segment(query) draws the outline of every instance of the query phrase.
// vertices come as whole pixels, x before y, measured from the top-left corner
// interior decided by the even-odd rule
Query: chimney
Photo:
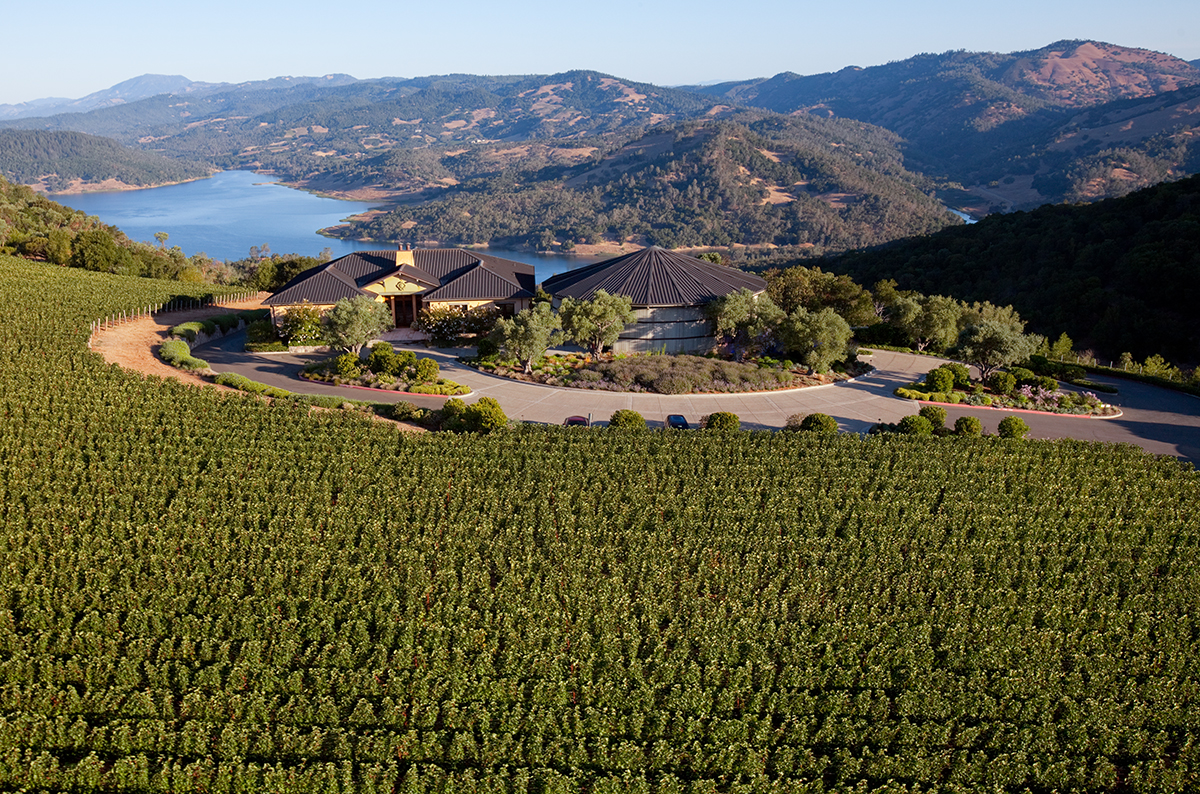
[[[396,262],[397,266],[407,264],[411,265],[415,264],[411,250],[407,244],[403,242],[397,242]]]

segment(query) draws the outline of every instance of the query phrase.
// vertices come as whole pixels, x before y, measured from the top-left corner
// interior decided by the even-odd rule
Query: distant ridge
[[[29,185],[40,191],[53,193],[78,192],[89,189],[118,189],[169,184],[205,177],[211,173],[211,169],[197,163],[168,158],[158,154],[124,147],[111,139],[68,131],[0,130],[0,176],[13,182]]]
[[[15,104],[0,104],[0,121],[50,116],[65,113],[85,113],[95,110],[129,103],[165,94],[189,94],[213,92],[228,89],[261,90],[279,89],[308,84],[343,85],[357,81],[352,75],[334,74],[317,77],[278,77],[265,80],[244,82],[237,84],[194,81],[180,75],[144,74],[78,99],[56,98],[43,98]]]
[[[1071,117],[1087,112],[1112,117],[1101,109],[1175,95],[1200,84],[1200,68],[1172,55],[1095,41],[1068,40],[1035,50],[1003,54],[960,51],[920,54],[905,60],[867,68],[853,67],[808,77],[786,72],[773,77],[693,89],[740,103],[788,114],[803,113],[860,120],[892,130],[907,139],[906,166],[930,175],[977,186],[974,212],[1034,206],[1048,201],[1079,200],[1114,195],[1192,170],[1187,150],[1192,144],[1189,129],[1196,123],[1189,107],[1180,118],[1139,125],[1137,136],[1122,136],[1120,151],[1114,153],[1102,138],[1083,132],[1076,138],[1089,144],[1062,146],[1055,142],[1080,124]],[[1173,135],[1172,146],[1155,146],[1155,137]]]

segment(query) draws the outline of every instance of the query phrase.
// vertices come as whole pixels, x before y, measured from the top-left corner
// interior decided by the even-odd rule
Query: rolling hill
[[[893,277],[901,288],[1014,306],[1030,323],[1030,330],[1053,338],[1066,331],[1077,343],[1113,360],[1127,350],[1140,359],[1155,353],[1192,366],[1200,361],[1200,335],[1196,323],[1196,307],[1200,302],[1200,175],[1139,190],[1126,196],[1078,206],[1048,205],[1031,211],[989,216],[978,223],[821,261],[826,270],[848,274],[865,283]]]
[[[204,177],[211,173],[211,169],[205,166],[125,147],[110,139],[74,132],[0,130],[0,175],[11,181],[31,186],[42,192],[76,192],[89,189],[113,189],[159,185]]]
[[[1200,83],[1200,68],[1170,55],[1097,42],[1064,40],[1034,51],[1003,54],[957,51],[925,55],[870,68],[848,67],[835,73],[807,76],[784,73],[772,78],[700,87],[695,90],[725,99],[788,114],[803,113],[854,118],[891,129],[907,139],[906,163],[910,169],[976,186],[973,211],[1035,205],[1051,201],[1119,195],[1130,181],[1134,187],[1162,179],[1173,171],[1190,173],[1188,154],[1162,145],[1160,138],[1196,126],[1191,110],[1184,110],[1193,95],[1183,90]],[[1111,168],[1105,176],[1090,175],[1091,188],[1081,187],[1078,173],[1097,170],[1093,155],[1102,151],[1103,136],[1091,138],[1091,148],[1061,142],[1079,127],[1086,108],[1099,117],[1134,112],[1139,100],[1152,103],[1145,107],[1177,105],[1182,116],[1148,112],[1135,133],[1123,136],[1123,152],[1108,158]],[[1150,178],[1151,168],[1129,165],[1141,156],[1156,160],[1157,178]],[[1123,171],[1138,173],[1141,180],[1124,178]],[[958,196],[959,203],[972,203],[967,196]],[[1074,149],[1077,157],[1063,156]]]
[[[419,201],[336,230],[344,236],[461,244],[495,243],[570,250],[581,244],[636,242],[670,248],[742,244],[800,246],[812,253],[858,247],[936,230],[959,222],[924,191],[925,181],[903,168],[896,135],[858,122],[741,112],[728,119],[707,119],[660,126],[613,142],[615,136],[581,141],[528,142],[468,148],[457,147],[394,153],[378,161],[380,172],[391,166],[406,174],[425,173],[427,186]]]
[[[792,244],[839,250],[935,229],[954,221],[929,197],[933,186],[903,168],[895,134],[862,123],[814,118],[792,119],[758,111],[747,113],[707,96],[581,71],[549,76],[519,77],[458,76],[283,87],[242,87],[190,96],[160,96],[88,113],[9,122],[10,127],[83,130],[169,156],[204,161],[223,168],[250,168],[277,174],[292,184],[336,196],[404,202],[398,212],[341,231],[382,240],[416,236],[448,242],[505,242],[530,246],[638,236],[663,245]],[[737,118],[760,143],[739,145],[739,153],[706,148],[713,124]],[[415,217],[412,203],[427,203]]]
[[[145,74],[77,99],[55,98],[43,98],[17,104],[0,104],[0,119],[15,119],[50,116],[65,113],[84,113],[103,108],[116,106],[165,94],[183,95],[187,94],[198,95],[236,88],[244,90],[281,88],[314,83],[339,86],[356,80],[348,75],[327,75],[320,77],[282,77],[237,84],[193,81],[180,75]]]
[[[627,232],[682,245],[721,245],[741,241],[840,248],[894,240],[895,231],[935,228],[923,199],[875,204],[868,196],[897,196],[913,187],[974,214],[1115,196],[1197,171],[1195,134],[1200,127],[1200,69],[1173,56],[1097,42],[1063,41],[1029,52],[924,54],[888,65],[804,77],[786,72],[773,78],[684,89],[664,88],[585,70],[536,76],[443,76],[357,80],[346,75],[268,80],[234,86],[187,83],[181,93],[163,94],[84,112],[0,122],[0,127],[85,132],[176,159],[273,173],[292,185],[339,197],[397,203],[397,213],[343,230],[354,235],[398,232],[444,241],[488,241],[487,230],[512,244],[562,243]],[[716,171],[733,160],[718,156],[678,170],[670,157],[655,164],[661,175],[636,168],[626,147],[652,152],[646,162],[665,154],[655,135],[677,135],[683,125],[717,120],[764,126],[769,113],[793,131],[804,125],[805,146],[820,162],[844,162],[836,181],[859,168],[874,172],[873,187],[846,191],[854,200],[808,202],[816,194],[741,162],[737,174]],[[709,207],[707,220],[678,223],[691,204],[671,194],[702,182],[728,188],[739,180],[761,193]],[[596,232],[626,195],[597,163],[624,158],[615,178],[641,178],[666,203],[661,211],[647,209],[648,193],[623,206],[632,217]],[[850,119],[878,146],[841,149]],[[538,199],[511,197],[506,206],[481,204],[480,199],[535,189]],[[140,86],[113,87],[119,99],[154,86],[148,75]],[[589,171],[591,199],[583,200],[577,175]],[[570,216],[579,211],[607,216],[592,224]],[[798,149],[787,156],[812,160]],[[850,170],[847,151],[859,159]]]

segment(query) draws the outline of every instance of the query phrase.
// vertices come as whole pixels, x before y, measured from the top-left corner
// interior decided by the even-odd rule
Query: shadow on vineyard
[[[0,789],[41,791],[564,792],[1026,791],[1179,791],[1197,788],[1200,624],[1196,471],[1123,445],[773,433],[576,432],[538,427],[487,435],[412,435],[341,411],[318,411],[136,375],[106,364],[84,346],[90,320],[125,307],[153,304],[182,289],[178,283],[108,276],[0,257],[0,289],[7,299],[0,371],[0,571]]]

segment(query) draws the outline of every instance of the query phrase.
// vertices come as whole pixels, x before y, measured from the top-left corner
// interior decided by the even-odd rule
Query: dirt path
[[[201,386],[211,385],[211,382],[185,371],[169,366],[160,360],[156,354],[157,348],[167,337],[167,330],[180,323],[207,318],[236,311],[262,308],[262,296],[254,299],[198,309],[166,313],[137,319],[113,327],[100,329],[92,338],[91,349],[102,355],[106,361],[143,374],[175,378],[185,383]]]

